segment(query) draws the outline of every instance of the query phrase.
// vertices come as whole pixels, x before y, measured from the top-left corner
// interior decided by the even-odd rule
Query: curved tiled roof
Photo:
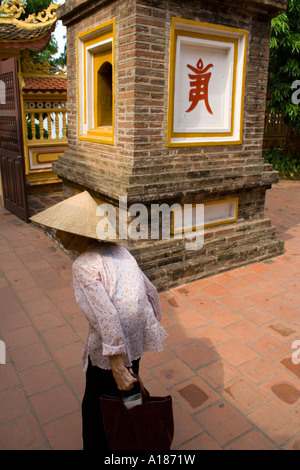
[[[28,25],[22,22],[15,19],[0,18],[0,41],[12,41],[33,40],[41,37],[54,30],[56,20],[55,20],[49,24]]]
[[[22,49],[41,50],[47,44],[50,39],[52,30],[54,31],[57,18],[56,13],[51,11],[57,9],[58,5],[51,4],[47,9],[37,15],[30,15],[25,21],[17,19],[24,10],[22,0],[11,0],[11,2],[1,2],[0,19],[0,44],[1,48],[10,49],[12,48],[22,50]]]
[[[24,77],[25,84],[22,90],[24,94],[25,93],[48,92],[52,92],[63,93],[67,91],[67,82],[66,77],[60,77],[52,76],[50,77]]]

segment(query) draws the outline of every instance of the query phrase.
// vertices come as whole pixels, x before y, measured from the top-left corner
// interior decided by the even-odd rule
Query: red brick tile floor
[[[162,353],[146,353],[142,360],[141,376],[150,393],[159,395],[172,394],[174,402],[175,433],[172,450],[213,450],[300,449],[300,364],[294,364],[300,356],[293,347],[300,338],[300,182],[281,181],[267,192],[266,213],[276,228],[278,237],[285,241],[285,253],[277,258],[252,264],[166,291],[160,294],[163,313],[163,323],[169,334]],[[20,220],[2,208],[0,212],[0,323],[1,339],[6,344],[6,364],[0,365],[0,449],[82,449],[80,409],[85,380],[81,363],[81,353],[88,326],[74,300],[71,285],[71,261],[37,228]],[[60,194],[30,199],[31,214],[61,200]]]

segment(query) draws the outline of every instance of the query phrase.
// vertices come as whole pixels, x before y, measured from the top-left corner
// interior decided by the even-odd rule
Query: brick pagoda
[[[131,0],[68,0],[58,11],[58,16],[67,27],[68,89],[68,149],[54,166],[54,170],[63,181],[64,195],[68,197],[86,188],[96,198],[117,206],[120,196],[127,196],[127,204],[142,203],[148,206],[152,204],[205,204],[209,209],[210,218],[206,224],[204,246],[198,250],[187,250],[184,238],[124,240],[124,244],[133,254],[141,267],[159,289],[163,289],[281,254],[284,244],[276,238],[274,229],[264,213],[266,192],[278,179],[278,174],[262,159],[262,152],[269,51],[270,22],[285,6],[285,0],[262,0],[246,1],[230,0],[203,2],[172,0],[155,1]],[[229,105],[224,102],[224,120],[211,133],[206,130],[206,119],[218,119],[218,93],[212,96],[210,105],[213,115],[203,108],[201,122],[195,124],[196,131],[176,131],[172,124],[182,91],[188,100],[188,82],[180,89],[180,73],[184,73],[175,61],[184,59],[185,51],[191,51],[191,59],[198,47],[202,58],[209,53],[212,65],[211,88],[221,82],[221,75],[213,77],[214,72],[228,67],[228,77],[234,76],[229,93]],[[108,97],[111,92],[110,109],[100,101],[95,109],[96,97],[90,97],[91,89]],[[232,219],[222,212],[228,201],[235,201],[236,214]],[[111,77],[110,90],[100,87]],[[217,209],[221,211],[219,220],[213,211]],[[98,77],[93,75],[95,67],[99,67]],[[101,105],[106,113],[101,114]],[[205,103],[197,103],[199,108]]]

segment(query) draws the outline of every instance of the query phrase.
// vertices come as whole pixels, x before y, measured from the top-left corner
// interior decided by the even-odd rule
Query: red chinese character
[[[196,106],[200,100],[204,100],[206,108],[209,113],[213,114],[208,101],[208,84],[211,76],[211,72],[206,73],[209,68],[214,66],[210,64],[203,68],[203,62],[201,58],[200,58],[197,64],[196,68],[190,65],[186,66],[191,69],[196,75],[189,74],[190,81],[190,85],[191,89],[189,95],[189,101],[192,103],[190,107],[186,112],[192,111]]]

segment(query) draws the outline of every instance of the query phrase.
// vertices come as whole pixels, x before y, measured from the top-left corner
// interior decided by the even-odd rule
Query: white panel
[[[178,36],[177,43],[174,108],[174,132],[191,132],[195,133],[200,132],[231,132],[232,93],[233,67],[233,55],[234,45],[231,43],[223,43],[193,38],[187,38]],[[206,75],[210,74],[207,89],[208,95],[209,111],[206,106],[205,100],[200,99],[193,110],[189,111],[191,104],[189,97],[193,81],[190,77],[195,75],[188,65],[196,67],[200,58],[203,64],[203,69],[208,68]]]
[[[236,214],[237,201],[225,201],[220,203],[206,204],[204,207],[204,221],[205,225],[210,224],[215,224],[232,220],[235,220]]]

